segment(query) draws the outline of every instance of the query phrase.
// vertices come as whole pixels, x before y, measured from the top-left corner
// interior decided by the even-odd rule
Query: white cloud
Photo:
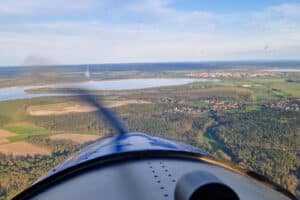
[[[30,16],[39,17],[54,17],[57,15],[62,18],[68,17],[68,15],[77,17],[92,16],[96,20],[101,21],[107,18],[119,18],[120,22],[124,18],[131,17],[131,23],[160,23],[164,22],[171,23],[197,23],[214,19],[217,17],[214,13],[203,11],[196,11],[190,12],[180,11],[169,7],[169,0],[122,0],[124,1],[116,0],[100,0],[102,1],[94,0],[50,0],[52,1],[46,0],[0,0],[0,17],[8,21],[12,20],[16,17],[26,17]]]
[[[268,7],[261,11],[242,13],[223,14],[197,10],[189,12],[171,8],[168,0],[137,0],[133,1],[105,0],[98,3],[94,0],[79,0],[72,4],[71,0],[61,1],[57,0],[51,1],[41,0],[43,5],[38,4],[33,0],[0,0],[0,22],[6,11],[6,17],[14,15],[22,16],[33,15],[41,16],[56,13],[71,13],[97,12],[91,20],[67,20],[62,18],[58,21],[28,21],[20,23],[5,23],[0,26],[0,65],[9,64],[22,64],[27,57],[36,56],[46,59],[50,58],[59,64],[80,63],[124,62],[183,61],[218,60],[276,58],[274,59],[296,58],[300,48],[300,22],[294,19],[296,14],[287,4]],[[116,22],[98,20],[106,17],[114,19],[115,15],[121,20]],[[279,12],[284,13],[285,17],[278,17]],[[122,21],[122,17],[129,17],[128,21]],[[116,2],[120,2],[117,7],[111,5]],[[84,9],[80,9],[82,4],[86,4]],[[101,14],[101,9],[106,11]],[[268,51],[264,50],[268,45]]]
[[[169,2],[171,1],[163,0],[145,0],[138,3],[130,5],[126,8],[130,11],[149,16],[150,17],[156,19],[160,22],[168,22],[185,23],[189,23],[194,22],[192,23],[215,20],[218,16],[214,13],[205,11],[194,11],[188,12],[184,11],[180,11],[169,7]]]
[[[63,1],[55,0],[48,1],[44,0],[38,0],[40,1],[32,0],[0,0],[0,16],[5,16],[9,17],[14,16],[38,15],[43,15],[51,13],[50,12],[54,13],[63,12],[69,12],[73,11],[74,12],[78,11],[85,10],[89,8],[83,1],[79,1],[75,3],[70,3],[73,1],[67,0]]]
[[[267,12],[270,12],[281,15],[282,16],[296,16],[300,17],[300,3],[292,3],[294,4],[288,3],[284,3],[286,4],[283,4],[272,6],[266,9]]]
[[[269,56],[274,52],[287,51],[296,44],[300,44],[299,37],[295,36],[287,39],[285,35],[274,36],[258,39],[255,37],[249,38],[245,38],[234,35],[230,36],[195,32],[169,32],[146,29],[141,30],[137,28],[117,28],[93,23],[93,26],[83,23],[73,24],[57,23],[55,24],[42,24],[41,28],[46,26],[53,31],[41,32],[38,24],[31,25],[35,31],[30,34],[14,33],[1,33],[0,36],[1,51],[5,49],[6,55],[15,55],[15,64],[22,64],[27,57],[33,55],[38,55],[55,60],[60,64],[75,63],[92,63],[115,62],[174,61],[192,61],[222,59],[238,59],[238,57],[244,58],[255,55],[258,57]],[[271,46],[267,52],[263,51],[265,45]],[[59,33],[63,26],[68,33]],[[293,52],[300,48],[293,49]]]
[[[270,30],[271,31],[285,31],[287,32],[299,29],[300,25],[300,3],[296,3],[292,4],[285,3],[285,4],[274,5],[266,8],[261,11],[257,12],[254,12],[252,21],[253,20],[256,24],[260,24],[260,26]]]

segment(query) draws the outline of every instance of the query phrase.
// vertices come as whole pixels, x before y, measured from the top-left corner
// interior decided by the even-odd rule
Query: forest
[[[38,145],[48,147],[52,150],[52,154],[49,156],[42,155],[28,156],[16,156],[10,155],[0,154],[0,199],[9,199],[16,195],[20,190],[25,188],[32,184],[37,180],[42,177],[48,172],[52,169],[60,164],[65,160],[73,153],[77,152],[83,146],[66,141],[54,141],[42,136],[35,136],[33,137],[29,137],[27,140]]]
[[[111,93],[105,97],[101,95],[96,98],[105,98],[110,101],[135,100],[142,100],[152,103],[144,104],[134,104],[124,105],[113,108],[125,122],[131,132],[143,132],[167,138],[175,139],[207,151],[217,158],[227,160],[246,167],[268,177],[275,182],[281,185],[300,197],[300,111],[292,108],[300,106],[299,98],[300,84],[293,81],[300,77],[285,75],[284,77],[274,78],[255,78],[231,79],[213,83],[195,83],[183,86],[145,89]],[[69,140],[54,140],[52,136],[66,133],[92,135],[103,137],[114,135],[114,130],[109,127],[97,112],[70,113],[62,115],[55,115],[33,116],[27,113],[29,106],[44,105],[66,102],[77,102],[76,97],[42,97],[31,99],[0,102],[0,130],[9,131],[16,135],[8,137],[8,143],[23,142],[45,148],[51,151],[51,155],[16,155],[0,153],[0,200],[9,199],[47,173],[54,167],[60,164],[71,155],[92,142],[80,143]],[[242,85],[254,85],[250,88],[246,88]],[[231,108],[227,105],[238,105]]]
[[[246,166],[251,169],[272,178],[276,182],[287,188],[291,191],[295,191],[299,185],[298,185],[300,165],[299,155],[300,133],[300,112],[283,111],[268,109],[261,109],[263,110],[244,113],[227,113],[214,116],[216,123],[212,128],[211,132],[215,137],[230,154],[234,161],[239,164]]]

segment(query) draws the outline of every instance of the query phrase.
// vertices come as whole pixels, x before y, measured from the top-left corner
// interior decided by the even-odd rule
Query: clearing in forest
[[[9,143],[0,145],[0,153],[7,154],[11,154],[14,156],[21,156],[32,155],[30,156],[39,155],[50,155],[51,153],[51,151],[49,149],[43,148],[27,142],[20,141],[20,142]]]
[[[93,141],[97,140],[100,137],[96,135],[79,134],[58,134],[56,135],[50,136],[50,139],[55,140],[67,140],[77,143],[82,144]]]
[[[33,125],[20,125],[10,124],[6,126],[5,125],[5,129],[15,134],[15,135],[7,137],[6,139],[7,139],[11,142],[23,141],[25,139],[31,136],[46,135],[50,134],[50,132],[46,130],[46,129],[42,127],[38,127]]]
[[[98,109],[94,107],[87,104],[81,103],[67,102],[63,102],[65,103],[57,103],[53,104],[41,105],[31,106],[27,108],[27,112],[31,115],[34,116],[38,116],[57,115],[61,115],[71,113],[77,113],[88,112],[92,112],[97,110]]]
[[[57,115],[62,115],[72,113],[78,113],[93,112],[97,110],[97,108],[86,103],[69,101],[69,102],[51,104],[43,105],[37,105],[28,107],[27,110],[28,113],[33,116],[38,116]],[[150,102],[143,101],[139,100],[118,100],[116,101],[105,101],[103,102],[106,107],[110,108],[124,106],[130,104],[149,104]]]
[[[8,143],[10,141],[6,138],[11,137],[17,135],[11,132],[6,130],[0,129],[0,144]]]

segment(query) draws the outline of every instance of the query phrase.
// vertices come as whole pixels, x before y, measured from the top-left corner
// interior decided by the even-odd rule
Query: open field
[[[59,134],[51,136],[50,135],[50,139],[55,140],[69,140],[76,143],[83,144],[89,142],[94,141],[100,138],[98,137],[100,136],[95,135],[79,134]]]
[[[97,108],[86,103],[69,101],[69,102],[58,103],[54,104],[40,105],[30,106],[27,108],[27,112],[32,116],[38,116],[57,115],[63,115],[71,113],[80,113],[93,112],[97,110]],[[116,100],[112,101],[105,101],[103,102],[106,107],[111,108],[123,106],[131,104],[149,104],[150,102],[138,100]]]
[[[62,115],[70,113],[77,113],[92,112],[97,110],[98,109],[94,107],[87,104],[81,103],[67,102],[63,102],[65,103],[61,103],[44,105],[31,106],[27,108],[27,111],[30,115],[35,116],[57,115]]]
[[[230,90],[237,87],[236,91],[240,90],[237,88],[244,89],[248,89],[250,91],[252,99],[255,98],[255,100],[261,102],[270,101],[287,98],[300,98],[300,82],[288,82],[287,79],[278,77],[248,77],[243,79],[227,79],[223,81],[211,83],[193,83],[192,86],[198,88],[215,90],[216,93],[218,89],[222,89],[227,88],[227,92],[225,89],[224,93],[230,94]]]
[[[15,135],[7,137],[7,138],[10,142],[14,142],[21,141],[31,136],[46,135],[50,134],[50,132],[45,129],[41,127],[32,126],[24,125],[17,125],[19,126],[13,125],[8,125],[10,126],[6,126],[5,129],[13,133],[15,133]]]
[[[0,144],[7,143],[10,141],[6,138],[11,137],[12,137],[16,135],[16,134],[13,133],[2,129],[0,129]]]
[[[11,154],[15,156],[21,156],[32,155],[30,156],[39,155],[50,155],[51,153],[51,151],[45,148],[40,147],[26,142],[20,141],[21,142],[17,142],[5,144],[0,145],[0,153],[7,154]]]
[[[275,83],[271,84],[272,89],[276,91],[280,91],[281,92],[289,97],[300,98],[300,83],[290,83],[286,82],[284,83]]]
[[[103,105],[109,108],[112,108],[124,106],[132,104],[151,104],[151,102],[150,101],[136,100],[121,100],[117,101],[106,101],[102,102],[105,104]]]

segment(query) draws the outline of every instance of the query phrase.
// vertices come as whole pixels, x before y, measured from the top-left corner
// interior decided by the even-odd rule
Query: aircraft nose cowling
[[[217,160],[207,153],[193,147],[175,141],[149,135],[142,133],[126,133],[116,136],[102,139],[87,147],[67,161],[59,167],[51,171],[48,175],[31,186],[14,198],[17,199],[28,199],[31,197],[38,197],[35,199],[49,199],[49,197],[54,197],[51,199],[82,199],[88,196],[90,199],[99,199],[99,194],[105,196],[105,199],[121,199],[125,196],[129,199],[164,199],[167,197],[181,199],[200,199],[197,197],[208,197],[205,199],[219,199],[219,197],[229,197],[226,199],[244,199],[296,199],[291,193],[270,181],[265,177],[245,169],[226,162]]]
[[[143,133],[126,133],[120,135],[98,140],[98,141],[88,146],[81,151],[76,155],[67,160],[67,161],[57,168],[54,168],[46,177],[50,176],[63,170],[79,164],[96,158],[113,155],[126,153],[131,152],[141,152],[157,150],[185,152],[189,152],[208,156],[212,156],[206,152],[185,144],[175,141],[169,139],[165,139],[160,137],[153,136]]]

